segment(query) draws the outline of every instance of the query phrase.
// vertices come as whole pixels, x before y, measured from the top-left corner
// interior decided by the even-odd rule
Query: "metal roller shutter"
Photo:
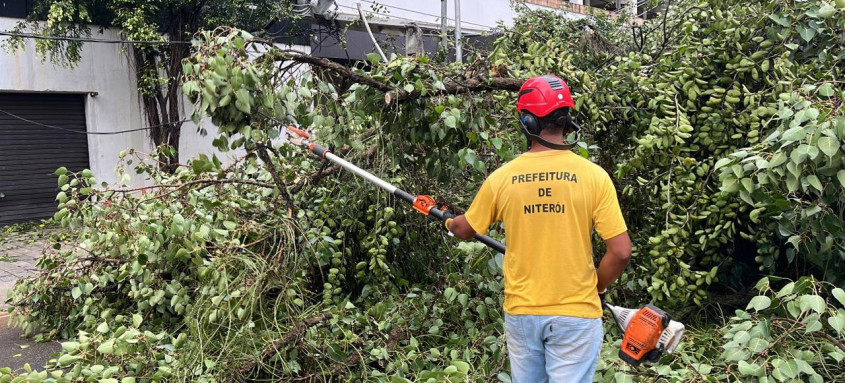
[[[85,96],[78,94],[52,94],[0,93],[0,193],[5,194],[0,200],[0,226],[52,217],[56,210],[57,176],[53,174],[58,167],[65,166],[71,171],[79,171],[89,167],[87,135],[80,133],[86,131],[85,106]],[[51,125],[71,130],[67,131],[41,126],[37,123]]]

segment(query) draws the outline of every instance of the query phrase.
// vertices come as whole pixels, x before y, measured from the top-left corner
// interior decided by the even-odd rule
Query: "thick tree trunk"
[[[155,148],[166,149],[159,152],[158,160],[160,168],[167,172],[174,172],[179,163],[178,153],[182,123],[182,99],[180,90],[181,62],[190,55],[190,46],[186,44],[173,44],[155,48],[133,45],[138,85],[144,114],[150,130],[150,138]],[[166,31],[171,41],[187,41],[191,39],[193,31],[197,29],[195,13],[185,9],[175,9],[172,14]],[[154,81],[159,76],[165,77],[166,81]]]

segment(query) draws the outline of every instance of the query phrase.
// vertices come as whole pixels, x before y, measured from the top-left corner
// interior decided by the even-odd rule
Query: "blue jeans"
[[[601,318],[590,319],[564,316],[512,315],[505,314],[505,333],[511,368],[512,383],[545,383],[592,382],[603,340],[603,330]]]

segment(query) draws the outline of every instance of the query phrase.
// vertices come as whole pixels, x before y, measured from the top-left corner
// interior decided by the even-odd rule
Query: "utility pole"
[[[444,51],[448,53],[448,39],[447,20],[448,22],[447,13],[447,7],[448,5],[447,0],[441,0],[441,44]]]
[[[461,31],[461,23],[460,4],[460,0],[455,0],[455,8],[456,38],[456,60],[458,63],[462,63],[462,54]]]

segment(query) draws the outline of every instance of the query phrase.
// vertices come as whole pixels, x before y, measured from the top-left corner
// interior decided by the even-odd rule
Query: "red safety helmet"
[[[518,93],[517,110],[520,114],[519,119],[519,124],[529,142],[536,141],[549,148],[559,150],[567,150],[573,147],[575,143],[560,144],[552,143],[539,136],[542,129],[538,118],[547,116],[556,110],[563,108],[574,109],[575,105],[568,86],[560,77],[548,75],[529,78],[525,82]],[[572,121],[568,113],[565,117],[567,125],[576,132],[576,141],[580,136],[580,127]]]
[[[575,105],[568,86],[563,80],[558,77],[550,75],[532,77],[525,81],[518,94],[517,107],[518,112],[528,112],[537,117],[543,117],[560,108],[567,107],[574,109]]]

